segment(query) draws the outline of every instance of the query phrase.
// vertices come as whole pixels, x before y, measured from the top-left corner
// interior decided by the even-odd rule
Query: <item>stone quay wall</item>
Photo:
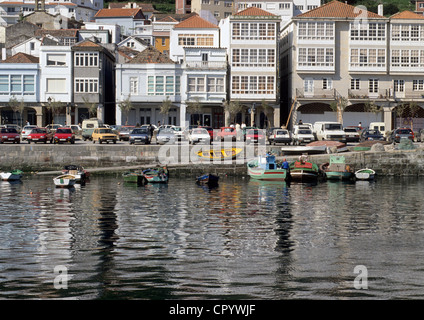
[[[183,149],[176,145],[167,148],[157,145],[138,146],[122,145],[28,145],[10,145],[2,144],[0,148],[0,171],[15,169],[20,169],[26,172],[39,172],[60,171],[65,165],[72,164],[81,165],[92,172],[118,172],[131,168],[161,165],[167,165],[171,172],[181,175],[196,175],[206,172],[218,174],[237,175],[247,175],[246,165],[247,159],[241,158],[231,161],[214,162],[205,160],[200,161],[195,152],[202,146],[190,146]],[[365,151],[345,152],[339,154],[346,156],[346,162],[355,170],[367,167],[374,169],[380,176],[424,176],[424,149],[418,148],[414,150]],[[283,155],[280,148],[267,146],[265,151],[273,151],[277,156],[277,161],[285,158],[289,161],[297,159],[299,155]],[[329,154],[322,154],[318,155],[310,155],[309,159],[319,165],[329,161]],[[164,159],[167,163],[162,162]]]

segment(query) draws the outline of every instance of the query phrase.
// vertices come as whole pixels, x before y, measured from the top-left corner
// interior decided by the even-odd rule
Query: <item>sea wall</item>
[[[0,170],[20,169],[27,172],[37,172],[61,170],[64,165],[73,164],[78,164],[90,169],[97,169],[102,172],[119,171],[125,170],[130,167],[146,167],[154,165],[167,165],[171,171],[183,175],[193,175],[205,172],[233,175],[246,175],[246,161],[244,157],[236,160],[220,162],[201,160],[196,156],[196,150],[199,150],[200,146],[182,148],[178,146],[171,146],[166,148],[156,145],[145,146],[115,145],[33,145],[22,144],[18,145],[0,145]],[[376,170],[378,175],[389,176],[424,176],[424,148],[418,148],[414,150],[392,150],[376,152],[370,151],[342,152],[351,168],[358,169],[368,167]],[[298,156],[285,156],[281,153],[280,148],[267,146],[267,151],[274,151],[279,160],[286,158],[290,161],[298,158]],[[309,155],[312,161],[319,164],[329,161],[329,154]]]

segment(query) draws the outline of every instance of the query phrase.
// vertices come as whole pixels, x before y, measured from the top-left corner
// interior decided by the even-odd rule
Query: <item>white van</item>
[[[371,122],[369,125],[369,129],[372,130],[376,130],[380,131],[381,134],[385,137],[386,137],[386,132],[385,123],[383,122]]]
[[[341,123],[337,122],[321,121],[323,122],[315,122],[313,128],[313,132],[315,136],[316,140],[329,140],[338,141],[346,143],[346,135],[343,129],[343,127]]]
[[[315,141],[315,138],[313,134],[312,125],[310,124],[303,124],[301,125],[295,125],[293,131],[293,144],[296,145],[306,144]]]
[[[91,119],[87,119],[83,120],[82,125],[82,137],[84,141],[89,140],[91,140],[92,134],[95,128],[104,127],[104,125],[103,121],[97,118],[89,118]]]

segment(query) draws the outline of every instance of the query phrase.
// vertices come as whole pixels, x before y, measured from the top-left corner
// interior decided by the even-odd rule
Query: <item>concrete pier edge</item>
[[[75,164],[81,165],[93,174],[118,174],[130,169],[145,168],[165,165],[157,160],[160,146],[156,145],[147,146],[111,145],[100,146],[84,145],[4,145],[0,146],[0,171],[6,171],[14,169],[20,169],[26,173],[43,174],[59,174],[64,165]],[[424,148],[419,147],[413,150],[360,151],[351,151],[338,153],[345,156],[346,162],[355,170],[368,167],[374,169],[379,176],[424,176]],[[171,174],[179,176],[195,176],[207,172],[221,175],[236,176],[247,176],[246,162],[250,159],[238,158],[237,160],[220,162],[198,161],[194,162],[190,161],[170,163],[166,164]],[[265,151],[273,151],[279,161],[286,157],[289,162],[297,159],[300,155],[283,155],[279,146],[267,146]],[[319,165],[329,161],[330,154],[309,155],[309,159]]]

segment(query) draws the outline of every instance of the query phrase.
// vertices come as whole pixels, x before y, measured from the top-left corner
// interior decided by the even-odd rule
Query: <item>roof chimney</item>
[[[379,4],[378,7],[378,15],[383,16],[383,4]]]

